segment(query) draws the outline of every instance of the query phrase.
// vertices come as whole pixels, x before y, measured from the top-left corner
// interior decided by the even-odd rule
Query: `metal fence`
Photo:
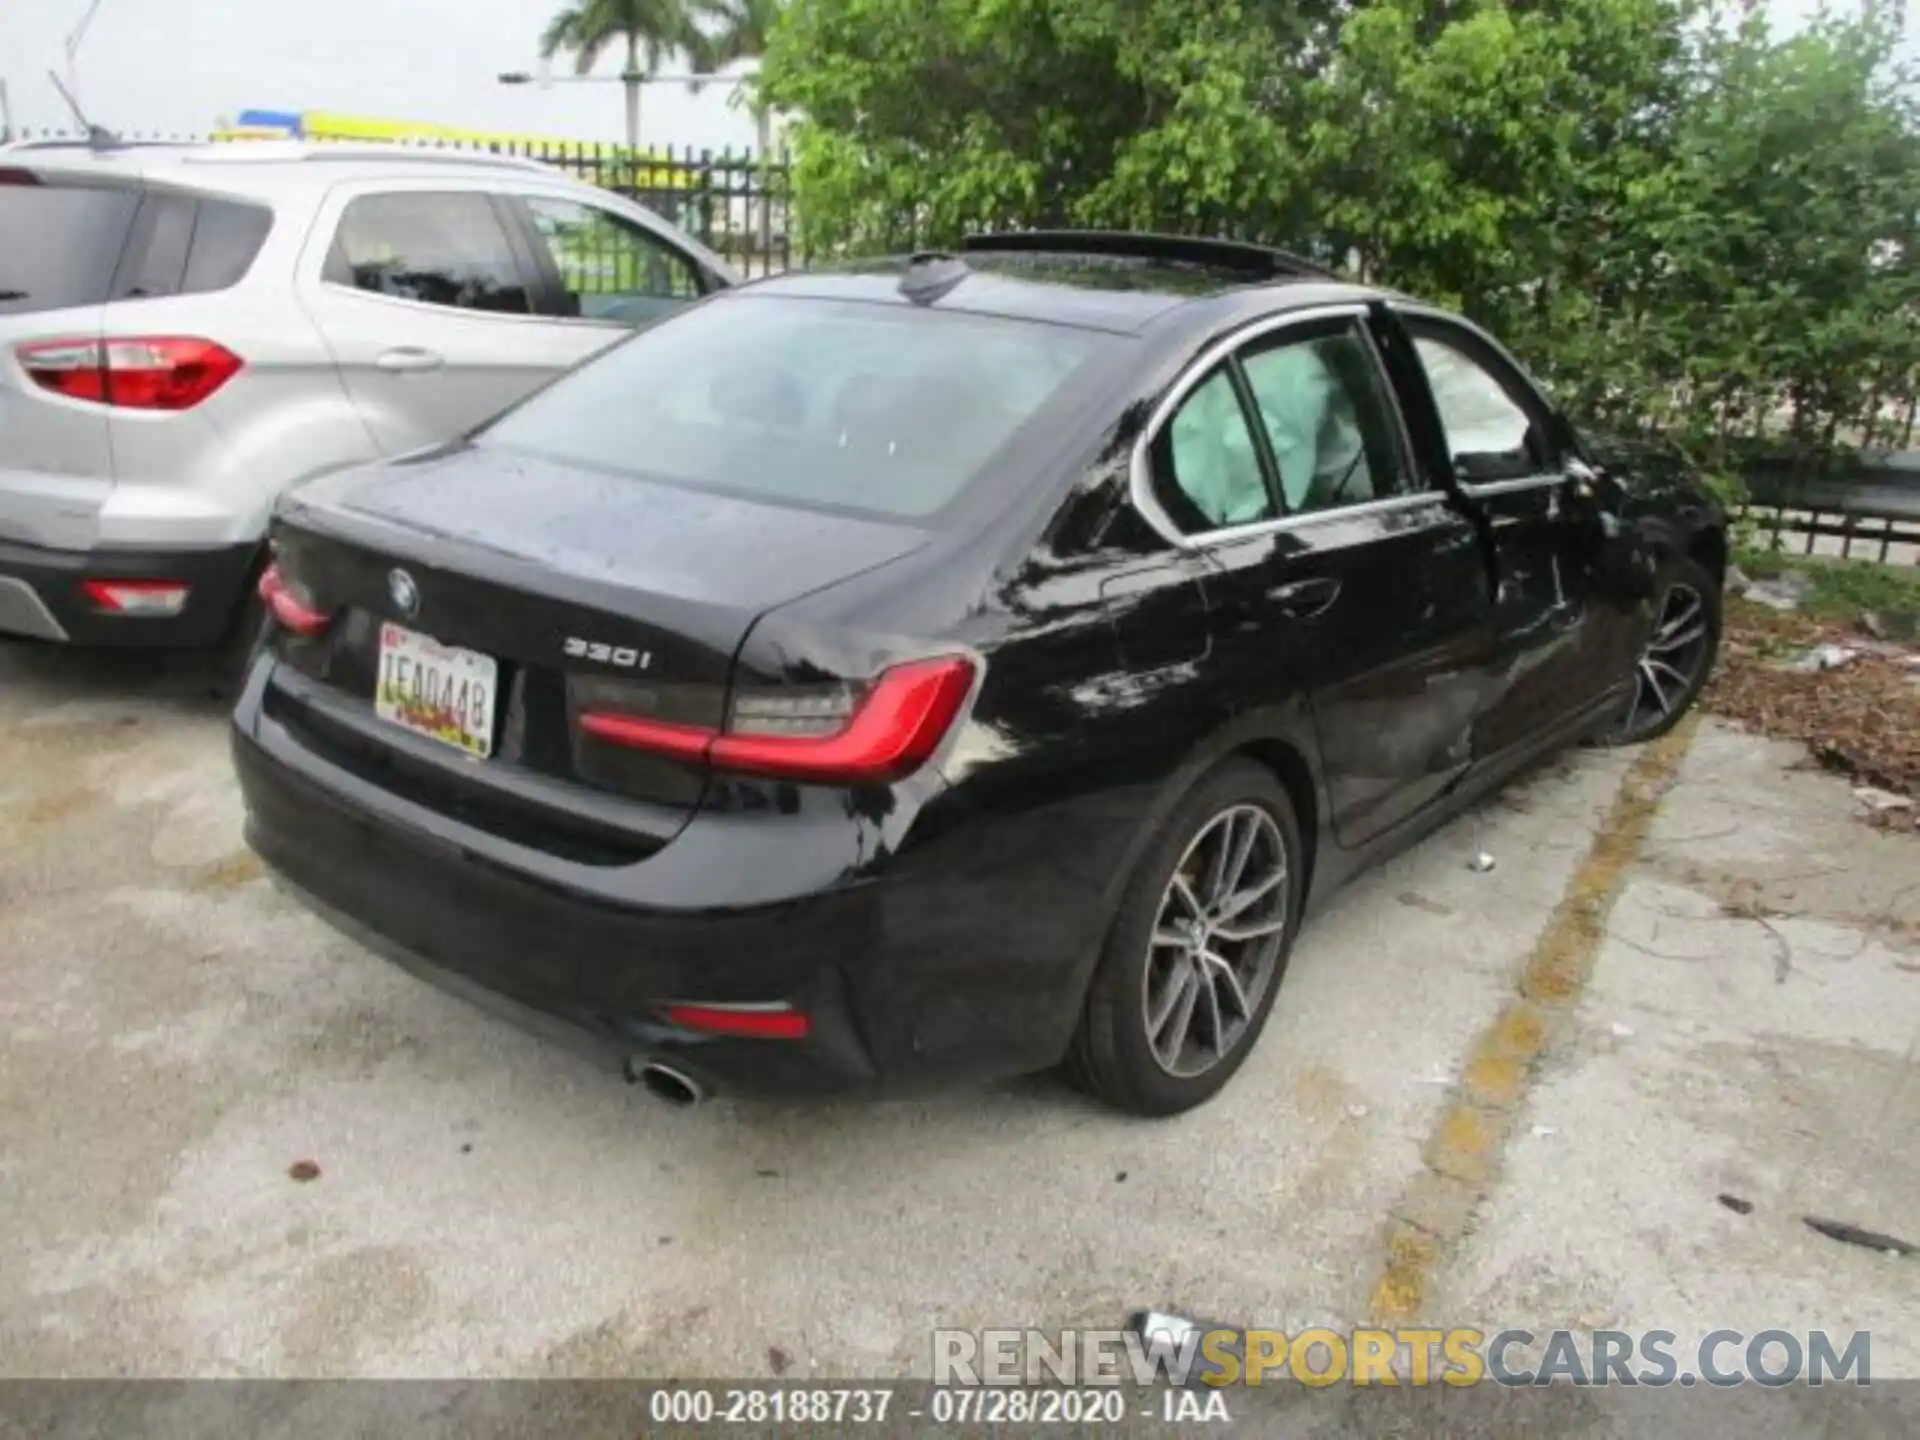
[[[631,198],[695,236],[747,277],[778,273],[793,267],[789,164],[785,156],[763,158],[748,152],[666,147],[638,154],[614,145],[530,142],[458,147],[528,158],[555,166],[587,182]]]
[[[1798,549],[1802,554],[1920,566],[1920,454],[1891,455],[1861,466],[1858,475],[1802,477],[1783,471],[1750,473],[1746,479],[1752,497],[1739,514],[1777,549]]]

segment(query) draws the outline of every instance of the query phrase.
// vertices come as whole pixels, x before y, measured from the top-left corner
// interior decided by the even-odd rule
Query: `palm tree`
[[[588,74],[608,47],[623,39],[627,56],[621,76],[626,92],[626,139],[629,149],[638,149],[641,83],[658,70],[665,56],[676,49],[689,53],[698,67],[708,41],[695,26],[687,0],[583,0],[557,13],[543,32],[540,43],[542,59],[550,59],[563,50],[574,52],[576,73]]]
[[[703,22],[694,54],[696,70],[718,70],[738,60],[763,56],[772,32],[783,13],[788,0],[689,0]],[[758,153],[763,161],[770,147],[770,115],[756,97],[751,103],[756,117]]]
[[[710,32],[707,52],[716,68],[740,59],[760,56],[765,52],[770,34],[785,9],[786,0],[694,0],[694,6],[704,20],[717,22],[718,28]]]

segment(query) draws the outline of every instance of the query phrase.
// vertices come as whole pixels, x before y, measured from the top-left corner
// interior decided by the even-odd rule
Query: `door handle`
[[[398,373],[426,372],[440,369],[446,361],[439,352],[421,347],[396,347],[381,352],[374,361],[376,368],[385,372]]]
[[[1267,592],[1268,598],[1280,612],[1290,618],[1302,620],[1314,618],[1328,610],[1334,603],[1342,587],[1339,579],[1324,577],[1313,577],[1276,586]]]

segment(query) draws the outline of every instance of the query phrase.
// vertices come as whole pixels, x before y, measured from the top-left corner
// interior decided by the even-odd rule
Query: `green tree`
[[[1357,246],[1365,266],[1468,268],[1440,279],[1477,279],[1487,236],[1506,244],[1508,222],[1544,220],[1554,197],[1571,204],[1559,172],[1576,157],[1596,165],[1659,91],[1691,6],[1684,0],[1587,0],[1509,5],[1480,0],[796,0],[768,50],[764,80],[769,97],[803,117],[794,128],[801,202],[820,242],[858,244],[909,216],[935,240],[967,225],[1041,220],[1244,233],[1340,253]]]
[[[540,49],[543,60],[567,50],[574,55],[576,74],[589,74],[608,47],[623,42],[626,61],[621,75],[626,95],[626,146],[638,148],[641,86],[647,78],[658,71],[665,56],[678,50],[697,57],[705,41],[685,0],[584,0],[555,14],[541,35]]]
[[[1890,64],[1895,32],[1876,23],[1823,22],[1792,38],[1777,41],[1757,18],[1714,34],[1703,48],[1695,90],[1677,125],[1674,163],[1648,180],[1639,197],[1647,251],[1656,257],[1635,297],[1636,349],[1649,358],[1687,427],[1715,450],[1781,430],[1799,450],[1829,450],[1841,437],[1867,443],[1892,437],[1884,412],[1911,406],[1920,351],[1920,116],[1910,79]]]
[[[1884,435],[1915,391],[1917,139],[1912,86],[1891,66],[1891,25],[1879,19],[1824,21],[1793,40],[1775,39],[1740,0],[795,0],[770,37],[762,74],[765,98],[798,116],[790,131],[802,242],[816,254],[949,241],[968,229],[1067,224],[1236,235],[1285,245],[1463,308],[1507,338],[1577,411],[1618,424],[1660,426],[1724,454],[1738,440],[1788,428],[1808,446]]]
[[[699,0],[700,13],[713,27],[701,26],[707,32],[704,53],[714,69],[741,59],[764,56],[771,36],[786,8],[786,0]]]

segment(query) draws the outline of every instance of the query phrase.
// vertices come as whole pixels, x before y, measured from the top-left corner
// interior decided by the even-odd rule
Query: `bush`
[[[1657,428],[1676,437],[1707,471],[1730,477],[1735,447],[1762,437],[1809,454],[1910,433],[1920,359],[1920,130],[1911,87],[1891,63],[1892,30],[1877,20],[1831,21],[1781,41],[1757,17],[1689,0],[793,0],[764,57],[765,97],[800,117],[791,132],[801,241],[816,257],[951,242],[967,230],[1056,225],[1172,230],[1267,240],[1463,309],[1509,339],[1574,413],[1621,428]]]

